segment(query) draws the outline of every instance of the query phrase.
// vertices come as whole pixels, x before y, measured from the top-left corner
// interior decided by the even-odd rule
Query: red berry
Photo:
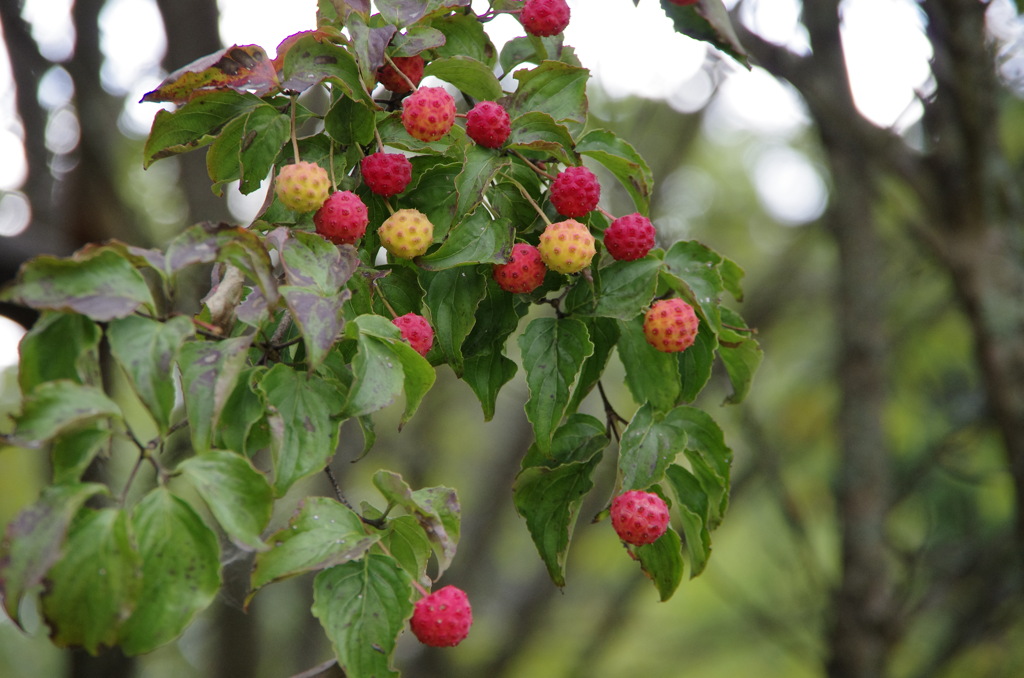
[[[363,158],[361,162],[361,170],[364,182],[373,193],[386,197],[393,196],[405,190],[411,180],[412,164],[403,154],[378,152]]]
[[[570,8],[565,0],[527,0],[520,13],[520,21],[527,33],[536,36],[543,37],[554,36],[563,31],[570,22]]]
[[[421,87],[403,101],[402,122],[407,132],[413,137],[422,141],[429,142],[438,140],[448,133],[454,123],[456,112],[454,99],[443,87]]]
[[[480,101],[467,114],[467,133],[477,144],[490,148],[500,148],[510,135],[510,117],[506,110],[498,103],[491,101]]]
[[[411,630],[420,642],[433,647],[450,647],[458,645],[468,635],[472,622],[472,610],[465,591],[449,585],[420,599],[416,602],[410,624]]]
[[[532,245],[525,243],[518,243],[513,246],[511,254],[507,263],[494,265],[493,276],[501,288],[512,293],[529,293],[538,287],[544,280],[547,270],[538,249]]]
[[[328,198],[314,215],[313,219],[317,233],[337,244],[353,244],[364,235],[368,222],[368,211],[366,206],[358,196],[350,191],[336,191]]]
[[[699,320],[692,306],[677,297],[656,301],[645,315],[643,329],[647,342],[659,351],[666,352],[681,352],[693,345],[697,337]]]
[[[394,318],[392,322],[398,327],[404,340],[410,344],[421,356],[426,356],[433,344],[434,332],[426,319],[419,315],[411,312]]]
[[[638,490],[630,490],[614,498],[611,505],[610,514],[612,525],[621,540],[633,545],[643,545],[653,543],[667,531],[669,522],[669,510],[663,499],[655,493]]]
[[[411,81],[414,86],[418,86],[423,76],[425,63],[421,55],[416,55],[408,57],[392,57],[391,61],[395,64],[394,68],[390,63],[386,63],[377,70],[377,80],[389,91],[400,94],[408,93],[413,89],[406,80]],[[406,78],[401,77],[399,71],[404,74]]]
[[[600,196],[600,185],[595,175],[588,168],[581,166],[570,166],[558,174],[552,184],[550,191],[550,199],[556,210],[562,215],[574,218],[583,217],[597,206]]]
[[[617,260],[630,261],[645,257],[655,244],[655,229],[650,220],[638,213],[634,213],[615,219],[605,231],[603,241],[606,248],[613,258]]]

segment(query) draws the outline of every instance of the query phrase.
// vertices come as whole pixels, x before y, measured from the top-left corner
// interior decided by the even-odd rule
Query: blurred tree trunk
[[[1012,620],[1000,598],[1019,589],[1021,557],[1024,547],[1024,377],[1024,237],[1021,230],[1022,202],[998,140],[998,100],[1002,92],[985,32],[986,4],[971,0],[925,0],[921,3],[934,53],[932,67],[937,91],[924,102],[924,149],[914,149],[895,133],[872,126],[857,110],[850,93],[840,38],[839,0],[804,2],[802,21],[810,38],[812,55],[799,56],[739,26],[741,38],[760,66],[789,82],[802,94],[817,130],[832,181],[832,199],[825,219],[839,254],[837,312],[840,343],[837,372],[842,395],[838,422],[837,518],[841,531],[841,577],[832,604],[827,671],[836,678],[876,678],[890,674],[889,656],[914,611],[903,609],[908,590],[898,590],[884,525],[892,507],[894,475],[882,423],[886,394],[885,288],[879,274],[887,255],[873,213],[878,205],[877,181],[884,176],[900,178],[915,194],[920,212],[910,228],[948,272],[971,328],[989,412],[1002,439],[1016,495],[1015,556],[1007,558],[1002,547],[976,538],[971,567],[956,568],[957,580],[936,565],[926,579],[937,597],[943,588],[970,588],[972,598],[986,604],[950,607],[950,628],[982,627],[995,634]],[[971,641],[962,634],[922,663],[934,672]]]

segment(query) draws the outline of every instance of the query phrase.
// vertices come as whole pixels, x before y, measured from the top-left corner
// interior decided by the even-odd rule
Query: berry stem
[[[524,162],[535,172],[539,175],[551,181],[555,180],[555,177],[538,166],[519,152],[520,151],[512,150],[510,152]]]
[[[293,148],[294,160],[297,164],[300,160],[300,155],[297,141],[296,126],[296,117],[297,95],[291,95],[290,118],[290,123],[291,139]]]
[[[375,126],[374,130],[374,134],[378,147],[378,152],[384,152],[384,144],[380,135],[379,131]]]
[[[531,205],[540,216],[546,225],[550,226],[552,223],[540,207],[529,194],[527,190],[517,181],[506,175],[505,174],[504,179],[511,183],[518,189],[521,194]]]
[[[416,91],[418,88],[416,84],[412,82],[410,78],[397,66],[389,55],[385,53],[384,56],[385,61],[390,65],[404,82],[410,87],[412,91]]]
[[[379,294],[381,301],[387,309],[391,315],[393,319],[398,317],[398,315],[391,305],[389,303],[384,295],[380,291],[377,285],[377,281],[375,279],[372,283],[373,289]]]

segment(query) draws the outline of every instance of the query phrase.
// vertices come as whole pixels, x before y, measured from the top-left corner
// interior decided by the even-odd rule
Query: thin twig
[[[332,658],[307,670],[291,676],[290,678],[314,678],[337,664],[337,658]]]

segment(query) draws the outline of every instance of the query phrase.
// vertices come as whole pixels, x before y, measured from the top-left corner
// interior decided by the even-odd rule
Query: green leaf
[[[225,402],[221,415],[224,421],[229,421],[232,425],[217,427],[214,433],[215,447],[236,451],[251,457],[251,451],[247,445],[251,429],[265,417],[264,405],[256,391],[256,385],[268,368],[262,367],[245,368],[240,374],[232,393]]]
[[[97,654],[102,647],[112,647],[118,642],[119,629],[134,607],[141,590],[140,557],[133,548],[129,534],[127,513],[116,509],[82,509],[69,531],[62,557],[47,574],[48,587],[41,598],[42,614],[51,628],[51,641],[61,647],[82,646],[91,654]]]
[[[325,497],[308,497],[302,500],[287,526],[267,538],[270,549],[257,554],[251,577],[251,586],[253,593],[267,584],[306,572],[323,569],[363,557],[373,544],[380,540],[378,534],[368,534],[358,515],[335,500]]]
[[[582,155],[592,158],[603,165],[618,179],[632,199],[637,210],[644,215],[648,214],[650,200],[654,184],[652,172],[643,157],[628,143],[609,131],[597,129],[589,132],[576,144],[576,151]]]
[[[102,246],[88,246],[67,260],[50,256],[40,256],[22,265],[15,284],[3,290],[0,299],[13,301],[38,310],[68,311],[82,314],[96,321],[103,322],[130,315],[141,307],[152,309],[154,304],[148,285],[143,277],[130,262],[117,252]]]
[[[618,342],[619,330],[617,322],[607,318],[584,318],[591,340],[594,345],[594,351],[584,362],[575,388],[567,408],[567,415],[576,412],[582,402],[601,379],[612,352]]]
[[[359,417],[382,409],[392,404],[401,393],[404,381],[404,371],[392,345],[386,341],[362,332],[355,333],[350,331],[348,335],[356,334],[358,349],[352,362],[353,382],[349,390],[348,399],[344,407],[345,417]]]
[[[371,553],[359,561],[353,561],[332,567],[319,573],[314,580],[314,599],[312,611],[327,633],[342,671],[351,677],[397,678],[399,674],[393,668],[393,656],[398,637],[412,613],[412,588],[407,574],[399,568],[394,559]]]
[[[345,285],[355,272],[359,264],[358,256],[354,248],[334,245],[317,234],[283,228],[279,228],[268,235],[268,240],[274,244],[281,253],[281,261],[284,269],[286,280],[289,285],[310,287],[325,294],[335,294]]]
[[[347,97],[340,97],[331,107],[324,118],[324,128],[334,141],[343,146],[354,144],[367,145],[373,141],[375,126],[375,113],[366,102],[357,101]]]
[[[729,292],[737,302],[742,302],[744,297],[741,285],[745,272],[737,263],[726,257],[722,257],[722,260],[719,266],[720,273],[722,277],[725,290]]]
[[[142,585],[136,608],[121,630],[120,644],[126,654],[133,655],[148,652],[176,638],[192,622],[196,615],[210,605],[220,588],[221,581],[219,555],[220,550],[217,537],[188,504],[159,486],[150,492],[133,510],[131,518],[132,531],[137,541],[142,560]]]
[[[42,383],[26,395],[22,412],[16,419],[16,427],[12,438],[25,447],[37,447],[41,443],[51,440],[68,430],[78,428],[93,421],[113,418],[121,420],[123,416],[119,406],[100,389],[67,380],[58,380]]]
[[[478,100],[496,100],[504,96],[501,85],[490,66],[472,57],[461,55],[442,57],[431,61],[424,70],[424,76],[432,76],[449,83],[472,98]]]
[[[633,319],[647,308],[654,296],[661,267],[661,262],[652,258],[644,258],[633,261],[617,261],[599,270],[595,292],[597,301],[594,314],[626,321]]]
[[[635,552],[643,570],[651,579],[658,591],[662,602],[669,600],[677,589],[682,579],[684,566],[679,535],[670,527],[665,534],[653,543],[636,547]]]
[[[233,543],[245,550],[265,550],[267,546],[260,536],[270,519],[273,506],[273,491],[264,475],[254,467],[247,458],[228,451],[212,450],[186,460],[178,466],[178,470],[191,483]]]
[[[392,57],[407,57],[419,54],[426,50],[435,49],[444,45],[446,41],[444,34],[432,27],[420,25],[411,25],[413,21],[404,21],[398,24],[408,26],[405,32],[398,34],[393,38],[389,51]],[[417,2],[411,2],[403,3],[403,0],[397,1],[411,9],[415,8],[422,12],[422,5]],[[380,2],[376,3],[382,14],[385,14]]]
[[[687,433],[687,440],[684,452],[693,473],[699,481],[709,500],[708,524],[709,530],[717,527],[725,513],[729,499],[729,482],[732,459],[732,450],[726,445],[722,430],[709,414],[699,409],[691,407],[679,407],[671,413],[674,424]]]
[[[427,276],[427,290],[424,302],[429,310],[431,323],[435,331],[435,343],[456,375],[461,376],[463,369],[462,345],[476,323],[475,312],[485,294],[486,281],[482,272],[477,267],[460,267],[443,270]]]
[[[648,402],[638,409],[623,433],[620,445],[619,469],[622,476],[622,490],[645,489],[662,480],[666,469],[687,444],[687,417],[679,412],[687,408],[676,408],[664,414],[658,413]]]
[[[672,245],[665,255],[663,277],[671,287],[677,291],[692,304],[696,304],[700,309],[704,319],[708,321],[716,334],[721,333],[721,319],[719,307],[720,297],[724,290],[724,285],[718,266],[722,260],[721,256],[709,248],[695,241],[679,241]]]
[[[158,159],[192,151],[210,143],[220,129],[231,120],[262,104],[261,99],[253,94],[228,89],[201,93],[175,111],[161,110],[157,112],[143,150],[143,167],[147,168]]]
[[[466,215],[476,209],[483,202],[484,194],[497,174],[510,163],[508,159],[496,151],[475,144],[467,147],[463,168],[456,178],[455,187],[458,197],[456,205],[457,215]]]
[[[430,585],[431,580],[427,573],[427,569],[432,551],[432,547],[429,539],[416,518],[408,515],[403,515],[388,520],[385,540],[388,550],[398,563],[400,567],[412,577],[426,587]]]
[[[506,107],[512,119],[535,110],[549,115],[556,121],[565,124],[575,139],[582,131],[586,122],[587,112],[586,85],[589,78],[589,70],[554,61],[545,61],[533,69],[523,69],[515,72],[514,77],[520,82]]]
[[[530,396],[525,406],[526,414],[533,427],[538,447],[543,452],[550,450],[555,429],[559,426],[568,406],[571,389],[579,373],[585,358],[592,354],[594,347],[589,338],[587,327],[581,320],[574,318],[537,318],[530,322],[519,340]]]
[[[53,469],[53,480],[55,484],[79,482],[83,475],[104,445],[109,444],[114,431],[104,422],[98,422],[90,426],[82,429],[64,433],[52,442],[51,455],[51,462]]]
[[[306,287],[282,286],[279,290],[292,316],[302,333],[303,344],[307,352],[306,361],[309,370],[313,370],[322,363],[344,329],[344,304],[351,296],[351,290],[343,290],[339,293],[329,294],[310,289]]]
[[[620,334],[617,346],[617,350],[626,372],[625,382],[636,402],[640,404],[647,403],[657,411],[663,412],[672,409],[680,399],[681,389],[677,359],[675,355],[659,351],[647,342],[642,327],[642,321],[637,318],[632,321],[619,323]]]
[[[575,144],[567,126],[558,123],[547,113],[536,111],[530,111],[516,117],[511,121],[511,131],[507,144],[508,149],[520,151],[535,152],[554,157],[558,161],[567,165],[579,165],[579,157],[575,150]]]
[[[486,209],[478,208],[463,221],[452,229],[446,239],[439,248],[429,254],[416,259],[417,265],[426,270],[436,271],[474,263],[502,263],[502,252],[511,248],[515,230],[512,224],[504,218],[492,219]]]
[[[179,349],[188,337],[195,335],[192,323],[188,318],[180,316],[161,322],[137,316],[130,316],[111,322],[107,329],[107,336],[113,356],[125,371],[132,387],[154,418],[161,433],[166,434],[169,428],[176,397],[175,379],[171,378],[174,373],[174,364]]]
[[[429,159],[413,159],[413,182],[406,191],[404,201],[411,207],[417,209],[426,215],[434,227],[434,239],[438,240],[446,234],[453,225],[456,215],[456,203],[458,196],[453,187],[463,168],[461,163],[432,164],[425,170],[421,169]]]
[[[282,363],[278,363],[265,374],[258,385],[268,407],[272,407],[278,424],[272,427],[272,453],[275,476],[274,491],[281,497],[295,482],[324,468],[337,449],[340,421],[333,416],[341,411],[345,398],[336,385],[314,374],[303,374]]]
[[[282,150],[291,137],[290,117],[287,112],[279,110],[273,106],[263,105],[254,109],[245,116],[237,161],[241,172],[238,189],[244,196],[258,189],[282,154]]]
[[[101,385],[99,346],[102,335],[100,328],[87,317],[74,313],[44,312],[29,331],[23,337],[19,346],[19,361],[18,378],[22,393],[28,393],[41,383],[61,379],[66,379],[84,384]]]
[[[183,395],[193,446],[196,452],[202,452],[210,448],[214,428],[218,425],[221,411],[235,387],[239,375],[244,367],[252,336],[243,336],[219,341],[201,341],[187,342],[180,348],[178,362],[181,369]]]
[[[384,52],[392,37],[396,32],[396,27],[391,25],[380,26],[376,21],[371,25],[366,22],[364,15],[356,14],[350,14],[346,23],[347,30],[351,38],[351,50],[354,54],[364,86],[368,89],[372,89],[376,83],[376,72],[384,63]]]
[[[482,24],[473,15],[457,14],[449,14],[431,22],[431,26],[445,35],[445,43],[435,50],[438,57],[442,58],[467,57],[482,62],[490,68],[495,65],[497,54],[497,50],[486,33]]]
[[[662,0],[661,4],[667,15],[672,19],[677,32],[699,41],[707,42],[731,56],[744,66],[750,68],[748,54],[739,40],[722,0],[702,0],[700,6],[679,6],[667,0]]]
[[[19,512],[7,525],[0,549],[0,599],[9,618],[21,627],[20,604],[25,593],[42,582],[45,575],[59,558],[71,521],[85,501],[96,494],[109,492],[104,485],[96,483],[83,484],[72,482],[52,484],[44,488],[39,499]]]
[[[497,396],[501,388],[514,377],[518,369],[517,364],[499,352],[485,352],[469,356],[464,360],[462,378],[471,388],[481,404],[485,421],[490,421],[494,416]]]
[[[734,391],[725,401],[730,404],[737,404],[743,401],[749,392],[755,374],[763,358],[763,352],[755,338],[742,335],[731,330],[724,330],[720,342],[719,354],[725,367]],[[737,327],[742,326],[743,322],[739,315],[724,306],[721,310],[724,323]]]
[[[694,344],[685,350],[676,354],[681,378],[681,391],[679,401],[688,403],[693,402],[708,382],[712,374],[715,351],[719,344],[718,340],[707,323],[699,323],[697,335]]]
[[[339,86],[346,97],[373,107],[372,99],[363,84],[354,58],[347,49],[327,41],[319,41],[315,36],[307,36],[300,39],[290,47],[285,56],[281,70],[282,89],[300,92],[328,79],[335,85]]]
[[[373,477],[373,484],[390,504],[401,508],[418,521],[425,534],[434,546],[438,562],[437,579],[448,568],[455,554],[460,534],[460,522],[461,510],[455,491],[449,488],[441,487],[424,488],[413,492],[400,475],[386,470],[378,470]]]
[[[666,470],[666,476],[678,500],[675,506],[682,523],[686,549],[690,563],[691,579],[699,575],[703,571],[710,556],[711,544],[707,524],[709,512],[708,498],[696,477],[686,469],[674,463]]]
[[[535,443],[527,457],[539,463],[545,459],[549,465],[526,465],[516,478],[513,488],[513,500],[517,511],[526,521],[527,527],[553,582],[560,587],[565,585],[565,568],[568,551],[583,499],[593,486],[591,476],[608,441],[601,423],[592,417],[577,414],[567,425],[556,432],[549,455],[540,454]]]

